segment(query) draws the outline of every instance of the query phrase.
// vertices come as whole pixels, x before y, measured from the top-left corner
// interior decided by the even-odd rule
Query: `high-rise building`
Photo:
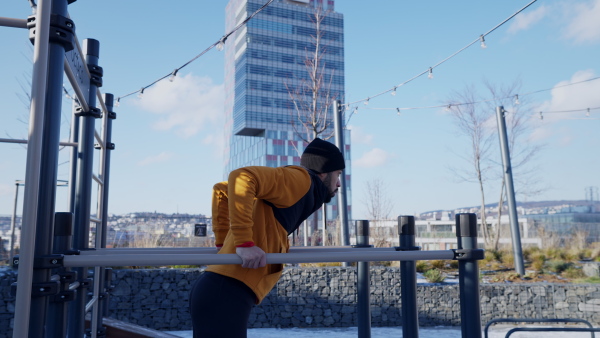
[[[318,49],[320,65],[319,69],[323,82],[317,102],[317,111],[330,108],[334,99],[344,101],[344,66],[343,15],[334,11],[334,0],[275,0],[251,19],[225,42],[225,90],[226,136],[225,175],[237,168],[250,165],[273,166],[300,165],[300,156],[307,144],[305,140],[313,140],[314,134],[303,127],[302,121],[307,122],[307,109],[302,108],[302,102],[310,102],[312,95],[308,87],[312,82],[307,63],[315,55],[317,33],[320,38]],[[230,0],[226,9],[226,31],[231,31],[265,4],[268,0]],[[350,187],[350,157],[349,132],[345,131],[345,144],[343,151],[346,161],[347,200],[351,202]],[[325,139],[333,135],[333,112],[327,115],[328,128],[318,136]],[[337,218],[337,204],[328,205],[328,220]],[[316,20],[319,16],[324,19]]]

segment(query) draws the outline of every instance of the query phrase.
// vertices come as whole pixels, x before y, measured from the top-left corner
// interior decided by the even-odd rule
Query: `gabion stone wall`
[[[252,310],[249,327],[345,327],[357,325],[356,300],[356,269],[338,267],[308,268],[288,267],[277,285],[261,304]],[[114,270],[113,290],[109,299],[109,317],[163,331],[191,330],[191,319],[189,313],[189,292],[193,283],[204,270],[198,269],[150,269],[146,270]],[[502,283],[502,284],[480,284],[482,327],[493,318],[576,318],[585,319],[596,325],[600,325],[600,284],[534,284]],[[460,326],[459,284],[418,284],[417,289],[417,300],[420,326]],[[402,326],[399,268],[372,267],[371,272],[371,306],[372,326]],[[0,305],[0,338],[11,337],[14,312],[14,298],[10,294],[10,284],[15,281],[14,272],[0,275],[1,294]]]

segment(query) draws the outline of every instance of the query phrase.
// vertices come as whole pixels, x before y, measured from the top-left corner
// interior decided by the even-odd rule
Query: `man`
[[[242,259],[242,265],[210,265],[193,286],[190,297],[190,303],[194,334],[194,338],[207,337],[231,338],[246,337],[247,322],[253,305],[259,304],[279,280],[283,269],[283,264],[266,264],[266,253],[284,253],[289,251],[288,236],[298,228],[301,223],[335,195],[339,186],[339,177],[345,167],[344,157],[336,146],[317,137],[306,148],[301,157],[301,166],[290,166],[275,168],[254,166],[237,169],[231,172],[227,181],[214,185],[212,207],[213,227],[217,247],[221,247],[219,254],[238,254]]]

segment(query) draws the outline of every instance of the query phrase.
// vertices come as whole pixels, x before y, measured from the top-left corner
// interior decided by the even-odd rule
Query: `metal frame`
[[[550,328],[541,327],[535,328],[514,328],[508,331],[505,337],[509,337],[516,332],[590,332],[592,338],[596,337],[594,332],[600,332],[600,328],[594,328],[592,324],[588,321],[583,319],[567,318],[548,319],[538,318],[497,318],[489,321],[486,325],[484,331],[484,337],[488,338],[488,331],[491,326],[498,323],[581,323],[587,325],[589,328],[558,328],[554,327]]]

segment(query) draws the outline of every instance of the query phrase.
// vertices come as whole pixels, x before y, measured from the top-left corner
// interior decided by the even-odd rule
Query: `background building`
[[[225,90],[226,134],[225,177],[232,170],[243,166],[256,165],[275,167],[300,164],[300,157],[307,143],[303,140],[311,140],[314,136],[298,127],[294,100],[291,93],[297,93],[310,78],[306,63],[315,49],[315,14],[319,9],[325,16],[320,27],[321,36],[320,47],[323,77],[327,87],[329,97],[344,101],[344,66],[343,15],[334,11],[334,1],[312,0],[293,1],[289,0],[276,0],[250,20],[244,27],[228,38],[225,47]],[[230,31],[265,4],[266,0],[231,0],[226,9],[226,31]],[[344,153],[346,161],[346,174],[348,205],[351,201],[350,186],[350,134],[346,131]],[[328,205],[328,220],[337,218],[336,202]],[[332,102],[324,95],[316,103],[321,107]],[[320,137],[324,139],[333,134],[333,123]],[[311,94],[303,91],[300,96],[306,100]],[[329,113],[327,121],[332,122],[333,114]]]

